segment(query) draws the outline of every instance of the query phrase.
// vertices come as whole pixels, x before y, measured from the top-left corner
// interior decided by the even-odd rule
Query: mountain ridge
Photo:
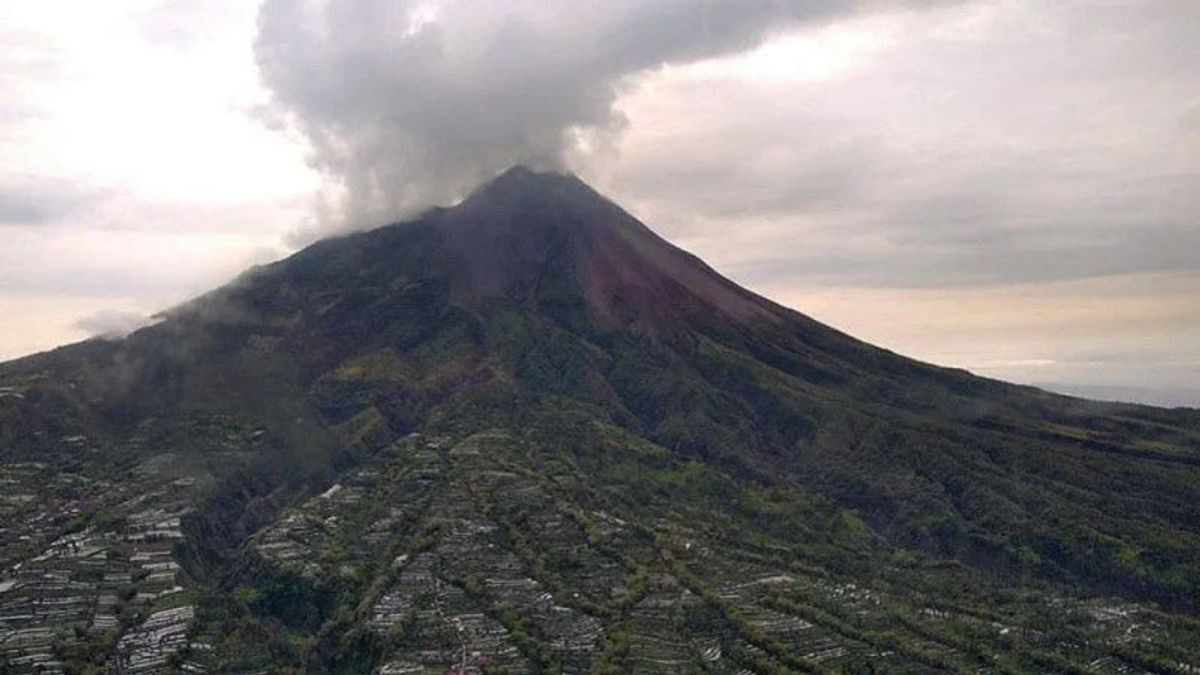
[[[8,502],[0,564],[36,595],[36,574],[64,574],[89,588],[83,617],[109,616],[99,598],[117,596],[114,633],[52,620],[46,649],[129,665],[145,650],[212,670],[301,669],[313,672],[440,672],[463,665],[469,643],[499,672],[1085,672],[1098,659],[1155,672],[1194,662],[1200,566],[1200,414],[1073,399],[923,363],[876,348],[741,288],[665,240],[575,177],[513,169],[451,207],[412,220],[317,243],[165,313],[161,321],[118,341],[92,341],[0,365],[0,477],[39,498]],[[103,555],[114,589],[60,551],[62,537],[78,537]],[[138,646],[167,620],[186,638],[171,650]]]

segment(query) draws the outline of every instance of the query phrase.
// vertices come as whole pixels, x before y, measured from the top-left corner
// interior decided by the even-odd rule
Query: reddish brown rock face
[[[548,284],[568,284],[586,303],[589,316],[603,327],[655,332],[677,321],[700,317],[721,318],[741,323],[778,320],[789,311],[740,288],[694,257],[662,239],[635,218],[572,176],[534,173],[519,167],[501,176],[457,207],[438,214],[448,235],[448,252],[465,260],[471,294],[483,298],[498,296],[529,298]]]

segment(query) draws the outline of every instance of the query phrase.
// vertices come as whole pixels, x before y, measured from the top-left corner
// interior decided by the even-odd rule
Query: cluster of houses
[[[187,641],[186,635],[192,623],[190,606],[165,607],[184,590],[173,548],[182,537],[181,520],[186,511],[173,496],[177,487],[170,484],[155,486],[134,482],[111,484],[72,474],[56,473],[43,466],[27,463],[0,465],[0,479],[6,495],[36,495],[36,499],[6,500],[7,512],[0,539],[0,668],[5,673],[66,673],[88,664],[121,673],[176,672],[178,663],[168,663]],[[79,516],[98,512],[113,515],[102,522]]]
[[[335,544],[344,556],[343,567],[390,570],[390,582],[375,600],[369,627],[396,640],[399,647],[381,669],[386,673],[476,673],[508,670],[520,673],[529,669],[531,655],[522,650],[511,626],[502,617],[521,616],[521,630],[534,636],[545,652],[541,657],[554,659],[566,673],[587,673],[601,646],[604,632],[602,622],[549,590],[515,551],[500,523],[487,512],[489,499],[481,494],[494,493],[514,503],[536,496],[537,486],[509,484],[517,475],[499,469],[482,455],[451,448],[449,443],[437,438],[404,444],[404,450],[385,455],[378,463],[356,470],[285,517],[255,540],[258,555],[286,568],[308,574],[324,573],[315,560],[329,564],[328,552]],[[607,558],[595,561],[581,560],[578,587],[570,591],[577,598],[583,593],[607,601],[625,588],[625,575],[618,560]],[[544,504],[536,505],[545,542],[562,535],[561,552],[557,540],[545,555],[594,555],[581,528]],[[436,533],[420,550],[408,550],[424,533]]]
[[[659,520],[638,525],[574,497],[569,489],[513,458],[503,440],[478,437],[462,442],[413,436],[388,449],[281,516],[248,542],[264,563],[316,580],[350,574],[365,590],[366,626],[386,648],[377,672],[386,675],[480,675],[491,672],[530,672],[551,667],[575,675],[591,672],[619,642],[621,672],[750,675],[754,663],[781,663],[781,654],[832,670],[869,667],[883,673],[914,664],[898,651],[848,636],[798,607],[822,607],[854,625],[885,625],[901,610],[913,621],[950,635],[965,620],[979,634],[1024,630],[938,607],[901,607],[894,596],[762,556],[728,551],[703,528],[664,513]],[[177,558],[189,512],[189,480],[152,467],[116,484],[57,473],[42,463],[0,463],[0,673],[74,673],[80,659],[117,674],[202,673],[221,657],[219,640],[200,642],[196,593]],[[1046,601],[1049,612],[1088,618],[1098,640],[1132,640],[1155,627],[1136,606],[1110,602],[1079,603]],[[909,636],[922,654],[957,659],[953,646],[915,633]],[[1104,656],[1091,662],[1096,672],[1125,672],[1122,659]],[[705,576],[682,579],[680,564]],[[1047,646],[1084,651],[1083,644]]]
[[[462,673],[480,673],[484,667],[497,668],[502,667],[519,672],[528,670],[528,663],[504,626],[481,610],[479,599],[470,596],[460,587],[442,580],[435,571],[439,566],[437,555],[425,551],[406,561],[395,582],[374,606],[371,627],[381,633],[394,632],[400,635],[402,650],[381,669],[386,673],[444,673],[447,669]]]
[[[409,443],[404,452],[387,454],[377,463],[355,471],[287,515],[255,540],[259,554],[275,563],[307,574],[321,574],[334,547],[342,553],[342,566],[373,568],[390,580],[374,600],[369,626],[395,647],[380,673],[481,673],[488,669],[528,670],[533,658],[552,659],[566,673],[587,673],[606,644],[601,613],[631,591],[630,570],[614,550],[649,560],[653,540],[636,534],[631,524],[602,510],[583,511],[560,502],[541,480],[505,465],[482,444]],[[629,672],[743,672],[743,660],[731,658],[728,648],[733,641],[743,653],[761,653],[759,648],[736,637],[723,619],[663,568],[645,578],[627,610],[628,645],[624,663]],[[730,563],[731,568],[718,570],[719,578],[733,580],[716,591],[751,628],[806,659],[835,666],[848,655],[863,657],[832,632],[771,605],[768,597],[782,585],[825,584],[808,589],[849,605],[869,607],[879,600],[863,589],[790,576],[760,565]],[[537,655],[513,633],[518,629],[537,642]],[[680,541],[680,548],[702,556],[702,546]],[[422,533],[434,533],[418,550],[409,548]],[[520,626],[505,622],[520,616]]]
[[[101,596],[117,589],[105,576],[115,571],[107,555],[110,541],[90,528],[78,528],[77,518],[91,505],[101,501],[109,486],[76,474],[62,474],[43,462],[16,462],[0,464],[0,671],[19,673],[65,673],[64,652],[72,646],[85,643],[87,626]]]
[[[124,633],[117,642],[117,659],[115,670],[119,673],[137,673],[182,672],[201,673],[206,671],[199,663],[180,658],[180,654],[189,646],[188,635],[195,618],[195,608],[189,604],[153,612],[140,624]]]
[[[626,661],[626,669],[632,673],[679,673],[702,672],[733,674],[743,672],[741,667],[726,657],[724,645],[729,633],[716,621],[705,622],[703,600],[684,587],[673,576],[663,573],[652,573],[646,579],[643,596],[629,610],[629,626],[630,644]]]
[[[807,620],[779,610],[771,606],[770,597],[772,593],[798,585],[797,579],[791,575],[765,570],[741,569],[742,574],[750,573],[748,580],[722,586],[717,593],[722,600],[737,608],[743,620],[757,631],[768,636],[778,644],[784,645],[789,651],[811,662],[835,666],[841,658],[848,655],[850,651],[845,641],[826,629],[815,626]],[[859,650],[867,649],[867,645],[856,645]]]
[[[57,537],[70,522],[95,507],[111,494],[111,485],[79,474],[59,472],[45,462],[30,462],[0,463],[0,569],[41,550],[44,546]]]

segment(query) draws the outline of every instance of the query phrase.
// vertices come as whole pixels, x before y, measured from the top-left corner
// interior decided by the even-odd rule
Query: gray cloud
[[[613,107],[626,77],[645,70],[753,48],[772,33],[798,25],[852,15],[873,7],[938,4],[934,2],[869,2],[846,0],[613,0],[602,2],[545,3],[533,0],[445,0],[437,3],[370,0],[266,0],[261,9],[256,51],[263,82],[272,91],[274,112],[292,119],[312,143],[314,164],[345,189],[337,211],[348,226],[373,225],[430,204],[449,201],[513,163],[556,167],[619,133],[626,121]]]
[[[618,152],[598,173],[610,175],[610,189],[650,222],[744,281],[925,287],[1060,280],[1146,272],[1200,270],[1200,137],[1189,128],[1200,94],[1194,63],[1200,63],[1200,42],[1188,37],[1200,23],[1200,4],[1158,1],[1135,4],[1005,2],[899,17],[888,25],[898,38],[859,65],[820,82],[762,83],[732,78],[654,79],[647,95],[630,94],[631,126]],[[680,114],[685,110],[705,110],[699,122]]]
[[[1200,103],[1195,103],[1181,115],[1179,123],[1181,128],[1185,133],[1196,134],[1200,134]]]
[[[86,187],[68,180],[45,179],[35,180],[23,179],[0,183],[0,225],[43,225],[59,220],[81,209],[96,205],[112,196],[110,192],[102,189]]]
[[[74,323],[74,327],[87,333],[91,336],[107,339],[119,339],[148,324],[152,321],[150,317],[134,312],[115,310],[102,310],[78,320]]]

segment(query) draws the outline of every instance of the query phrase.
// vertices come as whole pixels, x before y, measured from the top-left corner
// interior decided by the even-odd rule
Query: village
[[[81,653],[99,647],[112,653],[107,665],[116,673],[158,673],[186,644],[193,616],[173,548],[183,537],[181,522],[189,507],[172,497],[181,487],[170,483],[153,488],[141,482],[114,484],[91,481],[76,475],[51,475],[45,466],[17,463],[0,466],[0,474],[10,506],[15,503],[27,508],[9,510],[0,537],[0,555],[6,566],[0,573],[0,661],[11,673],[63,673],[76,671]],[[98,509],[128,515],[105,526],[78,525],[83,514]],[[37,494],[38,500],[22,497]]]
[[[554,671],[580,674],[597,671],[619,649],[624,673],[720,673],[750,675],[767,663],[789,658],[835,670],[871,664],[884,671],[896,666],[915,667],[913,653],[928,662],[954,662],[962,653],[948,640],[915,637],[901,649],[831,627],[788,608],[825,606],[861,626],[886,625],[901,607],[895,599],[870,588],[723,552],[700,531],[681,523],[661,523],[660,535],[604,510],[584,508],[563,499],[552,483],[507,461],[504,438],[484,435],[457,443],[441,438],[410,437],[301,505],[255,538],[253,548],[265,559],[317,582],[332,575],[367,572],[374,583],[368,625],[390,649],[378,673],[416,674]],[[939,625],[958,627],[965,623],[998,638],[1015,635],[1018,628],[938,609],[914,609],[935,636]],[[680,577],[663,564],[664,546],[673,556],[703,564],[712,582]],[[1110,609],[1092,611],[1097,623],[1133,620],[1131,613]],[[1097,672],[1133,672],[1116,659],[1096,662]],[[614,615],[624,616],[622,631],[612,634],[608,625]]]
[[[875,589],[723,549],[707,530],[668,517],[646,526],[602,503],[569,499],[568,490],[513,461],[511,439],[483,434],[464,440],[414,435],[392,445],[280,515],[249,539],[244,554],[258,572],[241,580],[248,592],[267,575],[283,575],[300,596],[337,598],[328,588],[353,589],[355,603],[365,603],[364,625],[384,651],[374,670],[384,675],[473,675],[545,671],[584,675],[620,665],[620,672],[751,675],[782,664],[818,664],[825,669],[916,667],[923,663],[956,662],[968,645],[948,638],[963,628],[998,639],[1041,640],[1028,629],[939,607],[912,607]],[[216,625],[204,624],[198,589],[177,558],[193,506],[195,480],[163,469],[172,463],[160,455],[138,465],[125,481],[104,482],[24,461],[0,465],[4,515],[0,531],[0,662],[5,673],[209,673],[225,659]],[[1132,636],[1153,628],[1135,605],[1061,599],[1053,611],[1086,618],[1096,636]],[[892,626],[897,613],[908,611],[924,633],[904,643],[884,644],[872,637],[871,626]],[[1122,659],[1101,655],[1090,658],[1095,673],[1134,673]],[[1054,647],[1093,654],[1083,643]],[[266,617],[269,622],[301,621],[295,616]],[[314,630],[319,624],[296,624],[298,630]],[[689,572],[703,566],[704,578]]]

